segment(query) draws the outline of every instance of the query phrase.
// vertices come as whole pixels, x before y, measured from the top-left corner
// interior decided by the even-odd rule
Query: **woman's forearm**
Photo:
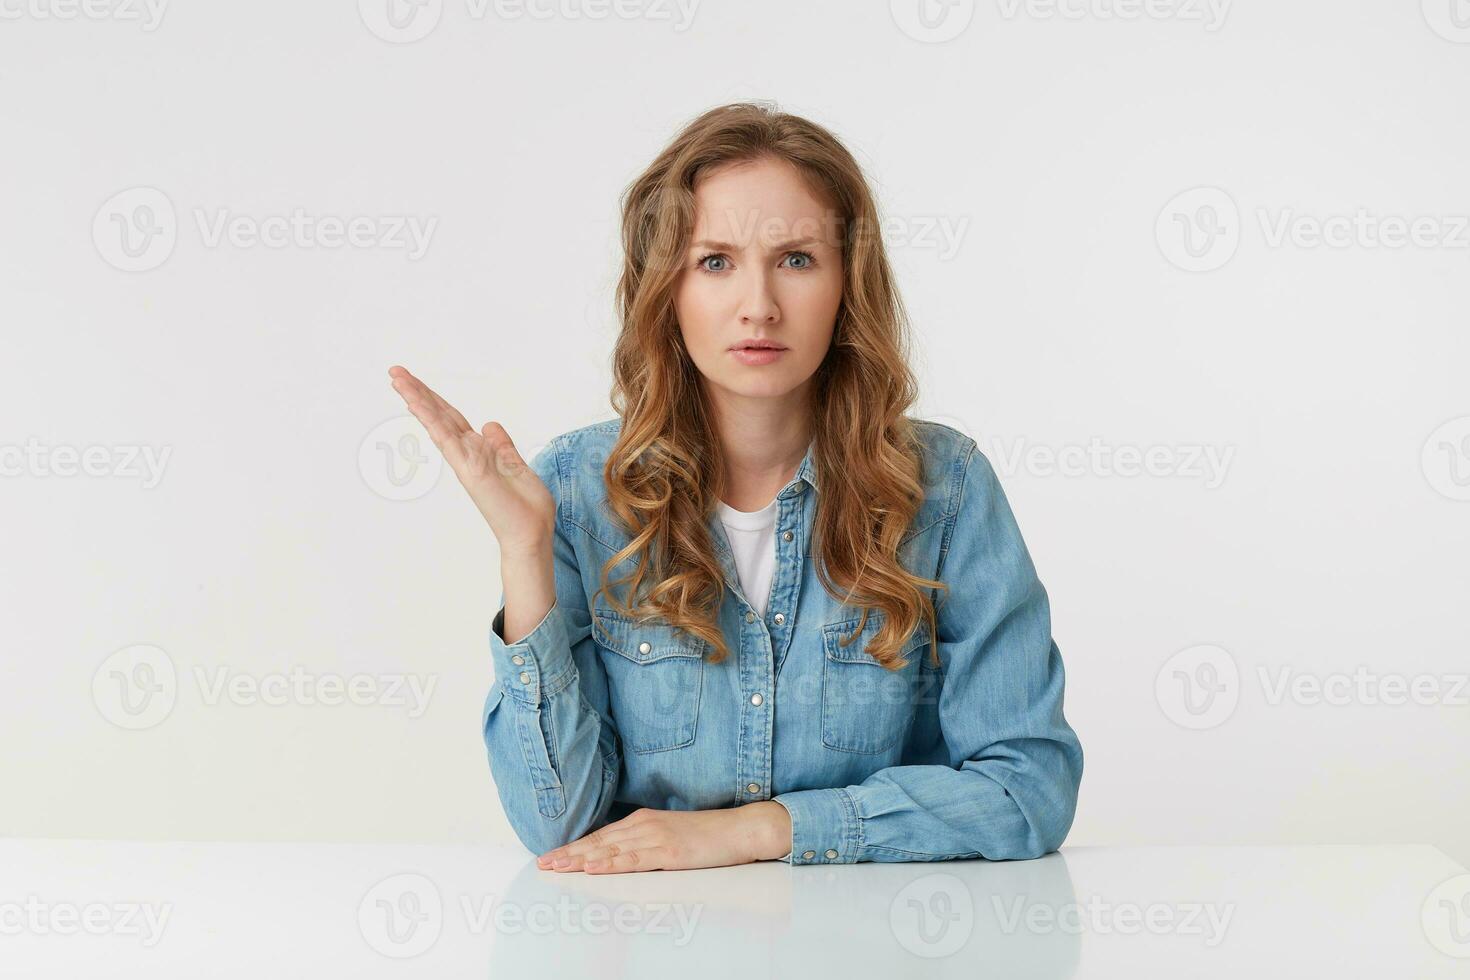
[[[503,640],[508,644],[516,643],[530,633],[535,626],[542,621],[555,603],[556,597],[552,546],[548,541],[544,548],[529,553],[501,554],[501,572],[505,609],[503,624]]]

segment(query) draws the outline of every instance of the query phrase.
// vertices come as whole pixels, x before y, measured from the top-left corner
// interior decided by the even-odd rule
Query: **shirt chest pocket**
[[[605,652],[602,659],[608,677],[610,706],[624,748],[635,753],[648,753],[685,747],[694,743],[699,715],[706,642],[662,621],[642,623],[611,610],[595,609],[594,637]]]
[[[861,616],[822,627],[824,655],[822,670],[821,739],[826,748],[859,753],[880,753],[894,748],[906,736],[915,714],[920,657],[927,656],[931,633],[927,622],[922,619],[900,648],[900,658],[909,662],[896,670],[886,669],[866,651],[884,624],[886,615],[872,610],[862,631],[844,646],[841,642],[857,628]]]

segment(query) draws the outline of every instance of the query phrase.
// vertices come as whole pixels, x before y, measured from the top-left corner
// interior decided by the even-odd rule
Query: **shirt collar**
[[[803,480],[816,491],[818,489],[815,462],[815,437],[809,444],[793,480],[779,492],[778,497],[787,497],[793,495],[797,490],[797,483]]]

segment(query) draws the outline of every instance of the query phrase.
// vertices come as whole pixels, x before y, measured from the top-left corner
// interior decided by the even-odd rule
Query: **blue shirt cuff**
[[[792,865],[813,864],[856,863],[859,859],[859,820],[854,800],[844,787],[795,791],[776,795],[772,799],[785,807],[792,821],[792,846],[787,858]]]
[[[501,606],[495,615],[490,628],[490,645],[495,675],[505,693],[530,706],[540,705],[542,698],[555,694],[569,683],[576,672],[565,622],[559,603],[555,603],[543,618],[527,635],[517,642],[508,644],[503,639],[505,606]]]

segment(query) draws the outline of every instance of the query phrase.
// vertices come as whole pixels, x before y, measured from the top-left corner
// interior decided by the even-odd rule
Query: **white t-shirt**
[[[775,567],[774,535],[779,499],[774,497],[769,503],[759,510],[751,512],[737,510],[721,501],[717,502],[718,512],[732,549],[742,591],[760,617],[764,617]]]

